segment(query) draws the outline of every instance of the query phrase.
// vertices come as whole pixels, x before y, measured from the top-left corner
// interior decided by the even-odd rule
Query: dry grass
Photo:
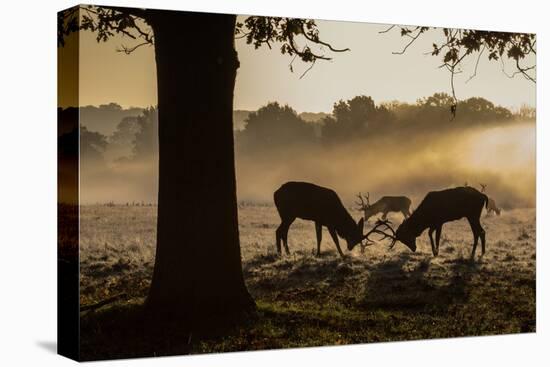
[[[280,221],[272,205],[241,204],[239,210],[240,234],[244,273],[248,288],[258,303],[260,317],[229,337],[197,341],[185,346],[151,346],[143,341],[114,349],[105,340],[106,334],[97,327],[102,317],[122,317],[136,311],[122,311],[125,307],[138,305],[147,292],[154,260],[156,217],[156,207],[88,206],[81,209],[81,302],[85,305],[124,291],[133,299],[127,303],[122,302],[95,313],[82,315],[83,353],[90,358],[226,351],[342,344],[367,342],[526,332],[535,332],[535,209],[518,209],[505,212],[500,216],[481,217],[487,233],[487,254],[471,263],[468,258],[472,247],[472,234],[465,220],[444,225],[440,255],[433,259],[427,234],[418,239],[418,252],[412,253],[400,243],[390,252],[383,243],[368,248],[363,255],[357,248],[344,260],[339,258],[328,232],[324,228],[321,258],[312,255],[316,245],[314,223],[297,220],[289,231],[290,256],[279,257],[275,254],[274,233]],[[109,334],[110,343],[120,343],[121,339]],[[397,215],[389,218],[398,223],[403,219]]]

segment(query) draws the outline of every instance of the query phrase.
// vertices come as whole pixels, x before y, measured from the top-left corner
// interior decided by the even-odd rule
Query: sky
[[[291,59],[288,55],[281,55],[276,46],[272,50],[265,48],[256,50],[243,39],[235,41],[241,64],[237,76],[234,105],[235,109],[255,110],[270,101],[277,101],[288,104],[299,112],[330,112],[334,103],[341,99],[348,99],[361,94],[371,96],[377,103],[395,100],[410,102],[437,92],[450,92],[450,75],[446,70],[438,68],[442,59],[428,54],[432,47],[432,43],[442,41],[443,34],[440,29],[429,31],[415,42],[404,55],[396,55],[391,52],[400,51],[408,41],[400,36],[397,29],[387,33],[378,33],[389,27],[385,25],[350,22],[317,21],[321,39],[338,48],[350,48],[350,52],[332,53],[328,50],[317,50],[334,58],[330,61],[319,61],[301,78],[302,73],[310,66],[297,60],[293,64],[294,73],[289,70]],[[122,45],[132,46],[134,40],[115,37],[104,43],[96,43],[94,34],[82,31],[80,41],[80,105],[96,105],[115,102],[125,107],[135,106],[142,107],[156,104],[156,77],[153,47],[141,47],[130,55],[115,51]],[[484,57],[480,61],[476,77],[466,82],[473,73],[476,57],[464,61],[462,74],[457,75],[455,82],[457,98],[462,99],[474,96],[481,96],[503,106],[515,109],[525,103],[535,107],[535,85],[519,75],[512,79],[503,74],[501,62],[489,61]],[[505,70],[511,74],[514,70],[513,64],[505,63]],[[61,105],[69,104],[61,98]]]

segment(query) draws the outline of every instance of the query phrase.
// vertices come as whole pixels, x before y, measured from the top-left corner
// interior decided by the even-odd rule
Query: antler
[[[382,235],[382,237],[378,239],[379,242],[387,238],[393,239],[389,247],[391,249],[393,248],[397,240],[396,237],[396,233],[390,225],[392,223],[388,220],[378,220],[375,225],[373,229],[372,229],[362,237],[371,244],[364,245],[364,247],[371,245],[373,241],[369,239],[369,236],[374,233]],[[391,234],[386,233],[384,230],[390,230]]]
[[[485,192],[485,190],[487,186],[487,184],[479,183],[479,184],[481,187],[481,192]]]
[[[359,203],[360,202],[355,202],[355,204],[359,206],[359,210],[363,210],[366,206],[361,195],[361,193],[357,194],[359,195],[355,195],[359,198],[361,202]]]
[[[370,193],[368,191],[366,196],[364,196],[367,202],[367,206],[370,206],[370,199],[369,201],[370,197]]]

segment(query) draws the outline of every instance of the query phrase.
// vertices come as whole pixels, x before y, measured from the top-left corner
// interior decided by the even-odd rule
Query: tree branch
[[[484,46],[480,52],[479,51],[478,56],[475,65],[474,71],[472,75],[467,79],[465,83],[467,83],[474,78],[477,74],[478,67],[481,56],[486,48],[485,44]]]
[[[377,32],[380,34],[387,33],[393,29],[393,28],[397,26],[395,25],[391,25],[390,27],[385,30]]]
[[[122,52],[128,55],[135,51],[137,49],[143,46],[147,45],[151,45],[151,43],[146,41],[146,42],[141,43],[136,45],[132,47],[126,47],[125,45],[121,45],[121,48],[117,48],[116,51],[118,52]]]
[[[334,48],[331,44],[322,41],[318,39],[314,39],[308,35],[306,30],[304,24],[302,24],[302,32],[305,38],[310,41],[327,47],[333,52],[343,52],[350,51],[350,49],[348,48],[342,49],[338,49]]]
[[[121,13],[134,16],[146,20],[147,18],[148,12],[147,14],[147,9],[143,8],[130,8],[122,7],[97,5],[95,7],[107,9],[120,12]]]
[[[410,36],[407,32],[406,36],[407,34],[411,39],[411,41],[399,52],[392,52],[392,54],[400,55],[404,54],[409,47],[410,46],[416,41],[423,32],[421,28],[420,29],[415,36]],[[419,28],[418,26],[415,30]]]
[[[299,78],[300,79],[301,79],[313,68],[315,64],[315,60],[314,60],[307,69],[303,72]]]
[[[293,36],[289,36],[288,39],[288,43],[295,54],[296,54],[302,58],[306,58],[312,55],[314,59],[328,60],[332,60],[332,58],[324,56],[325,55],[320,55],[313,53],[309,47],[307,46],[304,47],[304,51],[299,51],[296,46]]]

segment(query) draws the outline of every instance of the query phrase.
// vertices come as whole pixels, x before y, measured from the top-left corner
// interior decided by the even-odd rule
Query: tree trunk
[[[146,306],[156,320],[171,322],[177,321],[184,328],[195,331],[217,325],[212,324],[231,322],[254,309],[255,305],[245,286],[242,274],[238,225],[232,118],[233,100],[236,72],[239,64],[234,44],[235,15],[228,15],[148,10],[148,21],[154,30],[158,88],[159,128],[159,179],[157,247],[153,278]]]

